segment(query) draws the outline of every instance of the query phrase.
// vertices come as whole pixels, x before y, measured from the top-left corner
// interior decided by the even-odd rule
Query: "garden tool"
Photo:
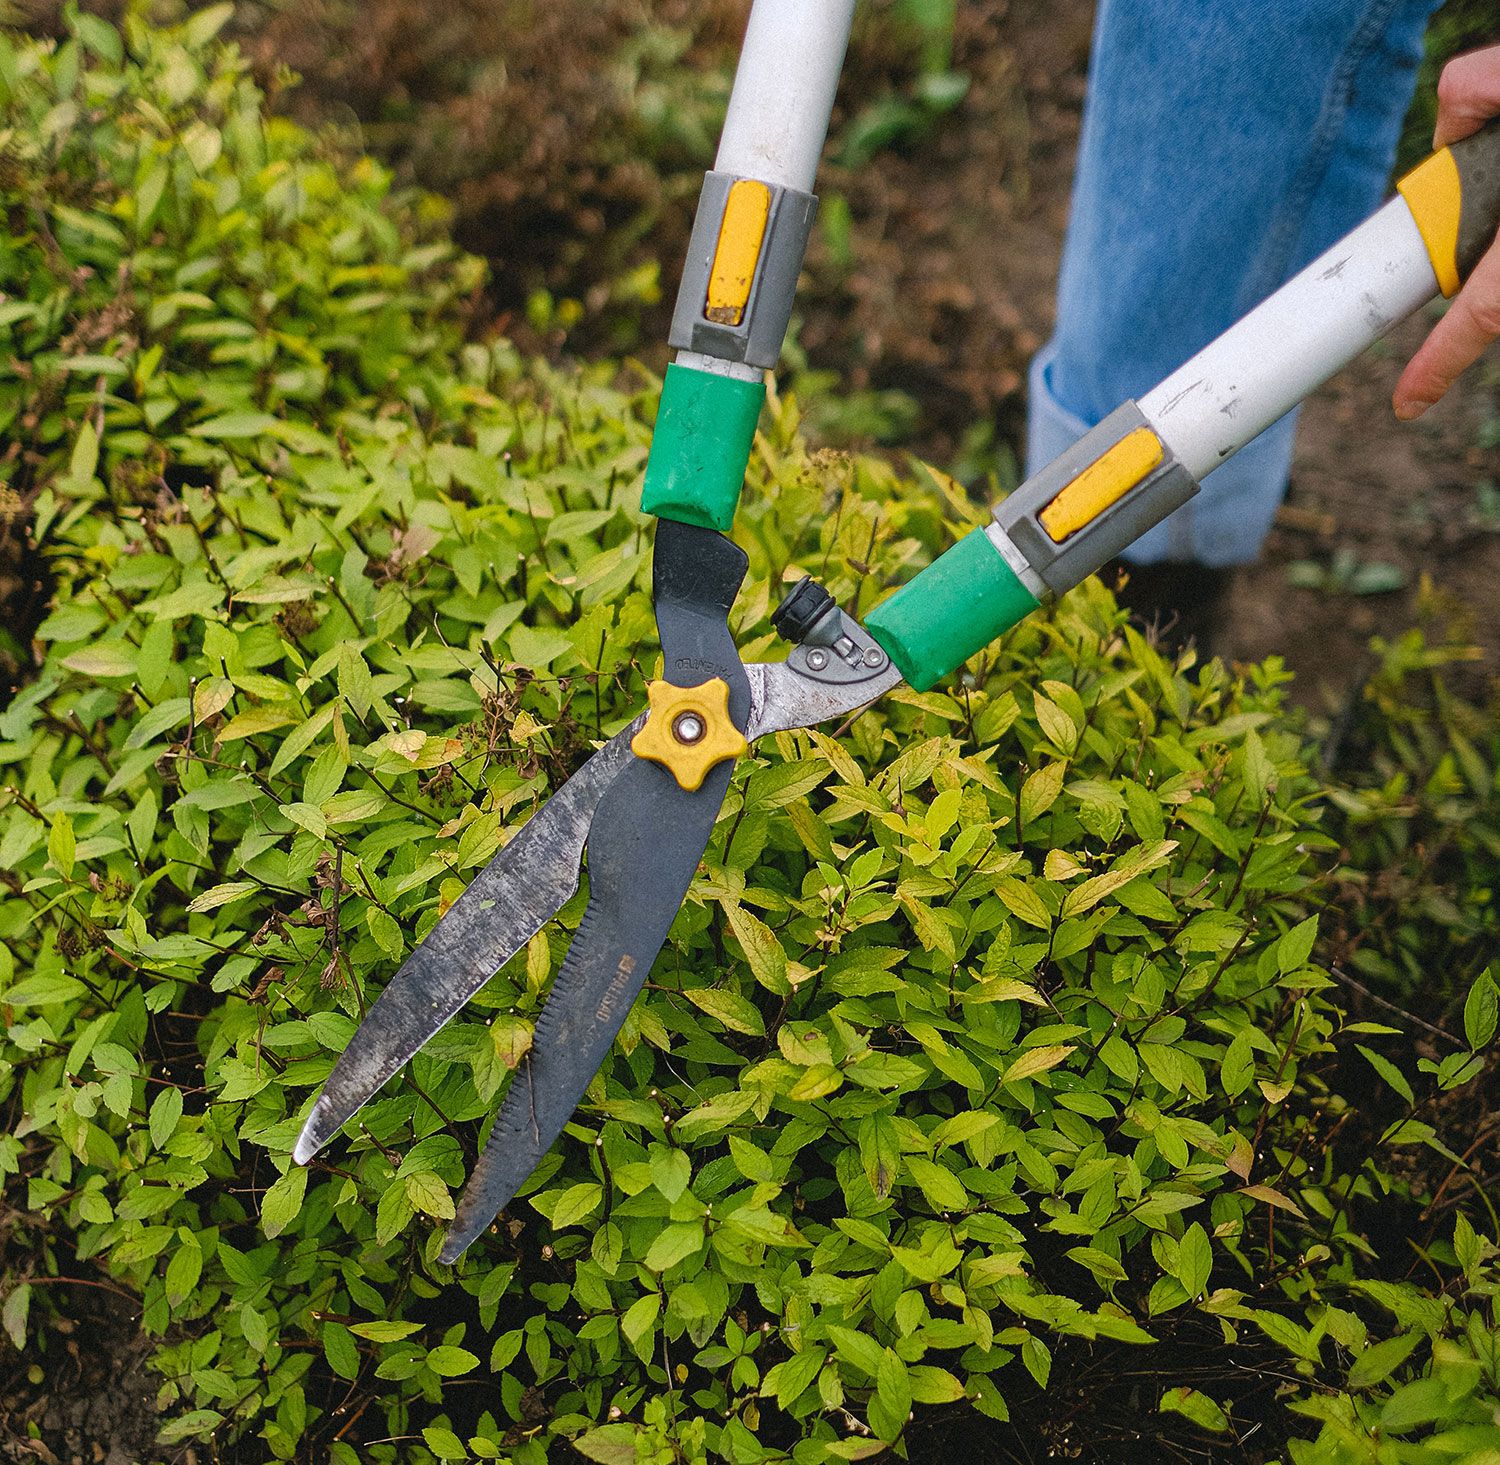
[[[902,683],[926,690],[1042,603],[1064,593],[1197,493],[1199,481],[1389,329],[1438,294],[1451,296],[1494,237],[1500,213],[1500,124],[1434,154],[1401,181],[1398,196],[1147,395],[1125,404],[995,508],[991,524],[970,533],[858,623],[811,579],[795,585],[772,619],[792,648],[784,662],[742,664],[727,622],[748,558],[728,537],[771,367],[776,364],[817,202],[811,191],[845,48],[854,0],[755,0],[715,165],[705,178],[669,339],[677,354],[667,371],[643,489],[643,508],[658,518],[653,551],[654,603],[665,668],[640,716],[592,755],[474,880],[392,978],[336,1063],[304,1124],[294,1157],[305,1164],[575,893],[587,850],[588,904],[445,1238],[440,1259],[452,1263],[511,1200],[568,1122],[646,979],[707,845],[737,759],[761,736],[843,718]]]

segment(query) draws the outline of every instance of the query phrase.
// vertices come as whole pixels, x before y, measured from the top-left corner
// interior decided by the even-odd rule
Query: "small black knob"
[[[810,577],[803,577],[784,598],[772,616],[772,623],[778,634],[789,642],[800,644],[820,619],[835,603],[832,595]]]

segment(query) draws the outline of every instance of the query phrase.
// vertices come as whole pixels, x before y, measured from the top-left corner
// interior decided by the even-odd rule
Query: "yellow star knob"
[[[630,747],[637,757],[658,762],[667,768],[685,791],[697,791],[709,771],[719,763],[739,756],[748,750],[748,743],[730,719],[728,708],[729,687],[723,679],[717,677],[691,688],[678,687],[660,679],[647,684],[650,709],[647,721],[633,739]]]

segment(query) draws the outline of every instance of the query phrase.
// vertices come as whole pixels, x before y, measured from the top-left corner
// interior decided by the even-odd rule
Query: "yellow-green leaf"
[[[1003,1082],[1007,1084],[1031,1078],[1061,1064],[1075,1049],[1076,1045],[1061,1044],[1038,1047],[1026,1051],[1005,1071]]]

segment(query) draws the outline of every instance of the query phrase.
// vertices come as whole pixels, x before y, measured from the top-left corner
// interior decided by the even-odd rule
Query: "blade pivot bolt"
[[[749,749],[745,738],[730,718],[728,707],[729,687],[722,678],[716,677],[694,687],[683,688],[659,679],[647,684],[650,708],[647,720],[630,744],[635,756],[665,765],[684,791],[697,791],[709,771],[721,762],[737,757]]]

